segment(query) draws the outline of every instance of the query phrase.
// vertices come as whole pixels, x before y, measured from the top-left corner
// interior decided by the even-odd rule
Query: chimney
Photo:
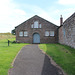
[[[63,18],[61,14],[60,21],[60,26],[64,25],[63,24]]]

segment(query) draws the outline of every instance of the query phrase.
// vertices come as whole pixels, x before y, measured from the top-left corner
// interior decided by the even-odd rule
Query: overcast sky
[[[75,12],[75,0],[0,0],[0,33],[8,32],[12,32],[10,31],[16,27],[14,26],[16,26],[28,19],[35,15],[37,15],[55,24],[59,26],[60,22],[60,15],[63,15],[64,20],[66,19]]]

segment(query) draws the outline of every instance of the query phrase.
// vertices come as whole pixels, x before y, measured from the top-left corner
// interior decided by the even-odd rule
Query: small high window
[[[19,34],[19,36],[23,36],[23,31],[20,31]]]

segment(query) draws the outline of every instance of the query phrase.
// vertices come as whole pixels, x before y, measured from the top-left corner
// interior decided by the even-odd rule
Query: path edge
[[[50,56],[45,52],[41,49],[40,48],[38,43],[38,47],[42,53],[48,56],[52,65],[53,65],[60,69],[64,75],[67,75],[61,67],[57,64],[56,63],[52,58],[51,56]]]
[[[11,64],[12,68],[9,68],[8,73],[8,75],[9,75],[10,71],[13,67],[15,61],[18,55],[21,51],[23,48],[24,47],[29,45],[24,45],[19,51],[16,55]]]

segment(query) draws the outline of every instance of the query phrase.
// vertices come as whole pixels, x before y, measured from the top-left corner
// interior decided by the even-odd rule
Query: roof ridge
[[[15,28],[26,22],[31,19],[35,17],[38,17],[52,24],[54,24],[52,25],[59,27],[57,25],[41,17],[37,15],[35,15],[33,16],[20,24],[17,26]]]
[[[64,23],[68,20],[75,16],[75,12],[67,18],[63,23]]]

